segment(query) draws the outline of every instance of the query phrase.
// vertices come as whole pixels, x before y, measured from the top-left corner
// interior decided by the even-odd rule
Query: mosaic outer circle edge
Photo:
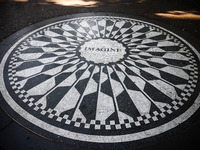
[[[198,98],[196,99],[197,102],[196,102],[196,104],[199,104],[199,101],[200,101],[200,97],[198,96]],[[176,32],[175,33],[176,36],[178,36],[179,38],[181,38],[181,40],[183,40],[184,41],[185,39],[182,39],[182,37],[179,37],[179,34],[176,34]],[[157,25],[157,24],[152,23],[153,21],[150,22],[150,23],[152,23],[153,25]],[[145,19],[141,19],[141,20],[146,22],[146,20]],[[187,119],[190,118],[190,116],[188,118],[185,118],[186,121]],[[159,26],[159,28],[162,28],[163,26],[161,26],[161,27]],[[193,113],[190,113],[192,117]],[[51,18],[49,21],[53,20]],[[167,28],[164,27],[164,29],[167,29],[168,30]],[[135,18],[133,16],[131,18]],[[2,91],[2,87],[1,87],[1,91]],[[198,54],[198,52],[195,53]],[[1,74],[1,76],[4,76]],[[174,33],[172,32],[173,35]],[[148,24],[149,22],[147,22]],[[199,57],[199,55],[197,55]],[[195,108],[198,109],[198,108]],[[184,121],[181,121],[184,122]],[[78,14],[77,14],[78,15]],[[96,15],[96,14],[95,15]],[[124,16],[123,16],[124,17]],[[44,21],[45,22],[45,21]],[[22,30],[23,30],[23,29]],[[170,31],[171,31],[171,30]],[[193,46],[192,46],[193,47]],[[192,108],[191,108],[192,109]],[[189,109],[188,109],[189,110]],[[195,113],[195,112],[194,112]],[[178,125],[178,124],[177,124]],[[99,142],[99,141],[98,142]]]

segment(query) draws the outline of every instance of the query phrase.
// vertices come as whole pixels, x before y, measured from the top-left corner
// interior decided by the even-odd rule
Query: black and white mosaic
[[[78,17],[70,19],[66,19],[46,25],[32,31],[17,41],[13,45],[7,52],[2,60],[0,68],[1,72],[0,80],[1,86],[1,92],[7,104],[18,114],[26,120],[44,130],[52,134],[60,136],[64,138],[82,141],[100,143],[116,143],[140,140],[160,134],[174,128],[179,124],[185,121],[196,112],[200,105],[199,89],[199,62],[200,56],[197,50],[185,40],[177,35],[157,25],[140,20],[124,17],[95,15],[97,16]]]

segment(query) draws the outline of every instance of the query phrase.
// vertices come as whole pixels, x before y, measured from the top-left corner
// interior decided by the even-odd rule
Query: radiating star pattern
[[[198,67],[193,53],[187,45],[176,37],[163,29],[141,21],[119,17],[112,17],[97,16],[93,17],[78,18],[57,23],[43,28],[39,31],[35,32],[17,46],[9,61],[8,71],[9,81],[14,91],[23,102],[34,111],[39,112],[41,115],[51,119],[58,123],[62,122],[66,125],[72,126],[86,130],[105,130],[131,128],[145,124],[150,124],[171,115],[180,109],[188,100],[194,91],[198,78]],[[80,45],[95,39],[107,39],[116,41],[125,44],[127,55],[123,60],[117,60],[113,63],[103,64],[94,63],[86,60],[79,55]]]

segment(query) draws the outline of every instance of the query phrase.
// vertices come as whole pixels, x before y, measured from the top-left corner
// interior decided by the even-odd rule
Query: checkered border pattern
[[[16,72],[16,66],[15,62],[17,61],[17,57],[20,53],[20,50],[22,50],[24,45],[28,44],[24,41],[22,46],[17,49],[10,61],[9,63],[8,70],[8,75],[10,83],[10,84],[15,91],[19,98],[30,107],[39,112],[43,115],[46,116],[51,119],[54,119],[59,122],[64,122],[65,124],[72,125],[76,127],[81,127],[86,129],[90,129],[99,130],[103,129],[107,130],[116,129],[116,130],[124,128],[130,128],[136,126],[140,126],[143,124],[148,124],[153,121],[158,121],[160,117],[161,118],[165,118],[168,114],[170,114],[174,111],[179,109],[180,106],[184,105],[184,102],[189,100],[188,99],[194,91],[194,89],[196,86],[197,81],[198,77],[198,69],[195,58],[194,57],[191,52],[188,49],[184,50],[188,53],[186,54],[189,59],[190,66],[191,64],[190,71],[191,71],[187,86],[185,87],[184,91],[181,96],[182,96],[182,98],[178,97],[173,101],[171,105],[168,105],[162,108],[160,112],[155,111],[154,110],[153,115],[147,114],[137,117],[135,120],[131,119],[120,120],[117,124],[113,119],[108,122],[105,121],[103,122],[99,120],[90,120],[85,121],[80,118],[75,119],[77,120],[72,120],[68,118],[70,116],[66,115],[62,116],[57,115],[55,110],[51,109],[45,110],[40,107],[40,104],[39,106],[35,105],[34,100],[33,98],[29,96],[27,92],[20,87],[20,85],[16,83],[17,79],[15,76]],[[27,41],[31,41],[30,37]],[[35,36],[37,35],[33,35],[33,37]]]

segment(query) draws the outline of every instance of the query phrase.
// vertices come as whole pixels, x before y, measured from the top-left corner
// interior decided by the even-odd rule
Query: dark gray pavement
[[[168,24],[179,29],[187,32],[200,39],[200,2],[197,0],[78,0],[77,5],[74,1],[70,6],[70,3],[64,3],[65,0],[61,0],[60,1],[61,5],[59,5],[55,2],[60,0],[58,0],[49,0],[53,2],[48,2],[48,0],[29,0],[26,2],[18,2],[21,1],[25,1],[27,0],[7,0],[8,2],[4,2],[2,2],[6,0],[1,0],[0,7],[0,41],[1,41],[10,35],[20,30],[21,29],[30,25],[47,19],[70,14],[92,12],[109,12],[122,13],[154,19]],[[86,5],[91,4],[93,5]],[[63,4],[61,2],[63,1]]]
[[[186,33],[192,37],[191,40],[200,41],[200,0],[92,0],[94,1],[86,0],[80,0],[76,3],[61,3],[65,0],[27,0],[7,0],[0,0],[0,42],[21,29],[38,22],[55,17],[79,13],[96,12],[107,12],[122,13],[135,16],[140,16],[159,21]],[[24,128],[8,117],[8,115],[0,108],[0,149],[5,150],[15,150],[13,149],[22,150],[63,150],[80,149],[65,145],[61,145],[48,140],[35,134]],[[178,149],[182,150],[186,150],[194,148],[198,148],[199,144],[200,126],[200,120],[196,120],[193,124],[182,128],[180,132],[172,135],[166,139],[158,139],[158,142],[143,146],[138,149],[151,150],[174,150]]]

